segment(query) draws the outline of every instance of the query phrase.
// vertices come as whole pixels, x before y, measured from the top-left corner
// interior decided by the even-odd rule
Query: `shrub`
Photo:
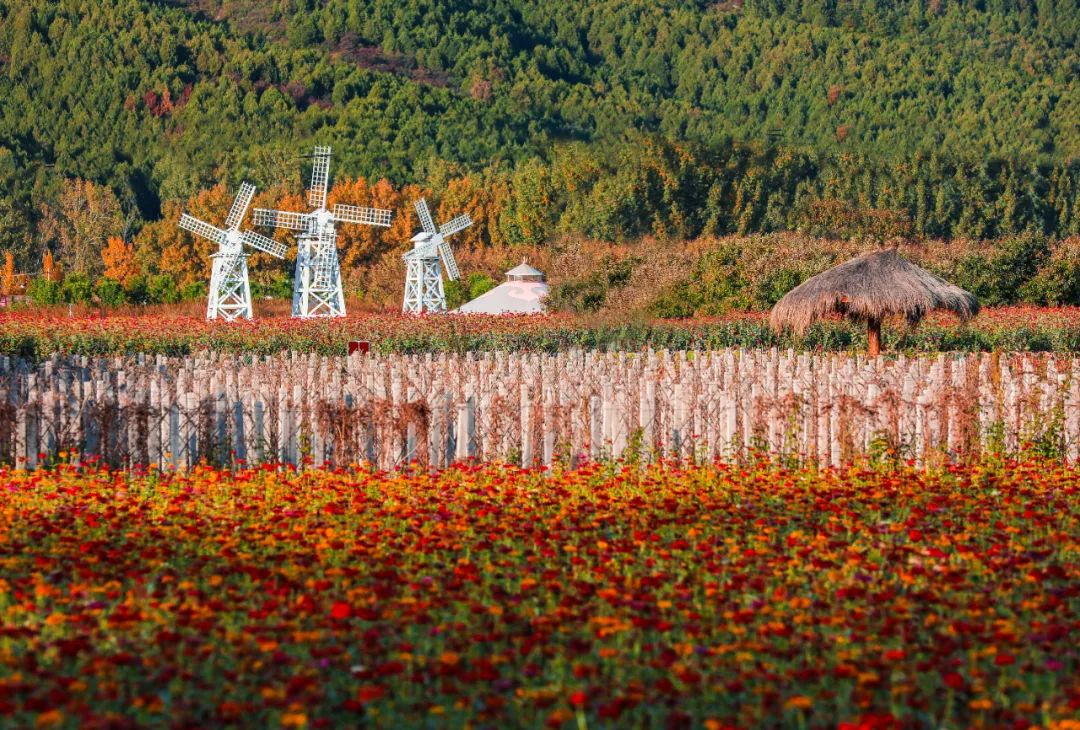
[[[770,308],[785,294],[808,278],[831,267],[869,247],[847,242],[833,242],[797,235],[786,234],[722,239],[699,257],[690,275],[676,286],[658,296],[649,310],[658,316],[718,315],[740,310],[764,311]]]
[[[449,280],[444,283],[448,309],[454,309],[478,297],[494,288],[497,284],[491,277],[483,273],[473,273],[462,280]]]
[[[195,301],[208,298],[208,285],[206,281],[201,281],[192,282],[184,286],[180,291],[180,297],[182,301]]]
[[[61,295],[64,302],[71,304],[86,304],[92,301],[94,290],[94,286],[87,275],[79,273],[74,273],[65,277],[61,287]]]
[[[448,280],[444,282],[444,290],[448,309],[454,309],[460,306],[470,299],[466,290],[463,280]]]
[[[498,283],[491,277],[482,273],[472,273],[467,278],[467,288],[469,300],[475,299],[496,287]]]
[[[983,306],[997,306],[1019,302],[1025,284],[1035,277],[1041,266],[1050,254],[1050,243],[1046,236],[1031,231],[1017,235],[1005,237],[990,244],[980,245],[978,250],[962,257],[951,270],[940,271],[940,267],[930,264],[928,268],[937,269],[951,282],[975,294]]]
[[[37,277],[32,280],[27,289],[27,294],[32,302],[36,305],[41,306],[60,304],[63,300],[62,290],[60,282],[50,280],[43,277]]]
[[[616,260],[609,257],[596,269],[585,274],[578,278],[567,280],[552,286],[547,301],[548,307],[553,311],[559,311],[580,313],[597,311],[604,305],[610,290],[625,286],[630,280],[634,266],[639,262],[631,256]]]
[[[147,283],[147,298],[150,303],[178,303],[181,299],[180,292],[173,278],[167,274],[160,274],[151,277]]]
[[[681,282],[661,293],[649,306],[647,311],[654,316],[664,318],[688,318],[693,316],[700,306],[700,293],[688,282]]]
[[[136,304],[144,304],[148,303],[149,298],[147,278],[141,274],[130,279],[126,284],[124,288],[125,297],[128,302]]]
[[[268,297],[278,299],[290,299],[292,295],[292,278],[286,275],[279,275],[266,282],[251,281],[251,286],[252,298],[263,298]]]
[[[126,299],[125,291],[121,285],[113,279],[107,278],[102,278],[98,282],[94,290],[95,295],[100,303],[105,306],[115,307],[125,303]]]
[[[1020,293],[1023,301],[1030,303],[1055,306],[1080,304],[1080,236],[1074,236],[1057,243],[1049,258],[1035,276],[1024,284]]]

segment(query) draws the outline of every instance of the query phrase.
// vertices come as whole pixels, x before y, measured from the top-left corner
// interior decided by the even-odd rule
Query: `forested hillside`
[[[405,206],[422,190],[443,202],[446,210],[464,205],[483,221],[469,240],[475,246],[539,245],[567,233],[616,243],[649,234],[664,240],[795,229],[831,237],[992,238],[1025,230],[1056,238],[1080,232],[1080,8],[1079,0],[761,0],[706,2],[622,0],[575,4],[520,0],[453,2],[445,0],[222,0],[158,3],[140,0],[0,0],[0,250],[12,251],[17,270],[34,270],[48,248],[64,269],[94,279],[119,269],[94,253],[108,248],[133,280],[160,278],[158,288],[199,278],[175,262],[206,253],[173,226],[182,208],[201,204],[213,216],[242,178],[258,184],[268,202],[296,195],[302,186],[303,155],[314,142],[334,145],[336,173],[351,193],[382,191],[381,203]],[[349,265],[366,267],[399,244],[404,225],[388,234],[371,235]]]

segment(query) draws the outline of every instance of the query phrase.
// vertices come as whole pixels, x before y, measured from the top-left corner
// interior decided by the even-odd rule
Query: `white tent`
[[[545,312],[544,299],[549,291],[549,286],[545,283],[543,273],[524,262],[507,272],[505,282],[457,309],[457,313],[488,314],[538,314]]]

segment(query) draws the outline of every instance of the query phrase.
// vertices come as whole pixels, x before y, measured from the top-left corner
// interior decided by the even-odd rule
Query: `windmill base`
[[[336,249],[333,253],[334,259],[331,276],[327,282],[317,282],[312,264],[317,253],[316,248],[322,243],[318,238],[300,238],[296,263],[292,307],[292,317],[303,318],[345,317],[346,313],[344,297],[340,276],[340,271],[336,258]]]
[[[439,258],[406,258],[407,272],[403,308],[404,313],[445,312],[447,307],[445,293],[440,269]]]
[[[237,253],[225,253],[213,255],[212,270],[207,311],[207,320],[221,319],[232,321],[239,319],[251,319],[253,315],[247,265],[247,256]]]

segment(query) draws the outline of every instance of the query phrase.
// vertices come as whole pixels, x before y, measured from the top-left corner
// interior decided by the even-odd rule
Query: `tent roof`
[[[508,280],[513,280],[527,277],[537,279],[543,279],[543,273],[537,269],[529,265],[525,261],[505,273]]]
[[[500,285],[462,306],[455,311],[461,313],[496,314],[539,314],[545,311],[543,300],[549,292],[548,284],[540,281],[509,281]]]

